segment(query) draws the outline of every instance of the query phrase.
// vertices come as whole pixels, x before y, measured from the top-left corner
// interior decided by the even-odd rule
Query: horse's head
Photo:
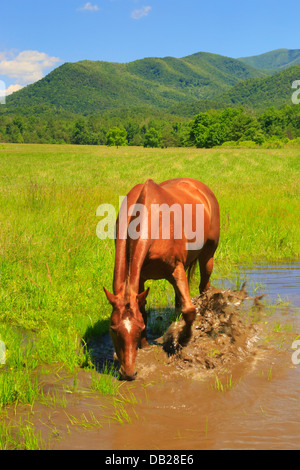
[[[135,362],[137,351],[140,341],[142,331],[146,328],[140,309],[144,304],[149,291],[149,288],[144,292],[140,294],[131,294],[125,298],[124,294],[115,295],[109,292],[104,287],[104,290],[108,300],[113,307],[113,311],[111,316],[110,335],[116,351],[120,364],[120,375],[123,380],[132,380],[136,377]]]

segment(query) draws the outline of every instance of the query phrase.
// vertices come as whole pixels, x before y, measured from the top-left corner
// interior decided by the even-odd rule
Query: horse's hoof
[[[189,342],[192,336],[192,330],[191,325],[184,325],[184,326],[179,334],[178,338],[178,342],[180,346],[185,347]]]
[[[144,350],[145,349],[149,348],[149,344],[147,340],[145,339],[141,341],[140,348]]]

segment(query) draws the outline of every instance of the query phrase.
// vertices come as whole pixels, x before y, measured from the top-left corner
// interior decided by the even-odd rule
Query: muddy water
[[[299,399],[299,378],[295,371],[287,370],[287,364],[267,356],[253,364],[236,369],[233,374],[233,381],[237,380],[237,384],[230,391],[220,392],[210,388],[211,384],[194,381],[171,380],[168,376],[149,391],[149,403],[136,407],[136,411],[140,416],[140,420],[126,428],[114,427],[105,440],[105,447],[116,449],[252,449],[299,449],[299,418],[300,414]],[[274,368],[272,378],[267,378],[270,366]]]
[[[236,274],[239,278],[241,283],[244,279],[247,283],[247,288],[252,295],[256,289],[266,294],[266,299],[273,302],[288,299],[292,304],[292,305],[300,307],[300,260],[288,260],[280,263],[268,264],[258,264],[250,267],[244,266],[240,267]],[[217,279],[216,281],[218,285],[230,288],[232,284],[230,281],[224,281]]]
[[[49,391],[57,394],[56,406],[35,406],[28,418],[47,441],[50,435],[51,449],[157,450],[228,449],[300,449],[300,365],[293,364],[291,345],[300,333],[300,311],[299,307],[300,277],[299,263],[285,269],[280,265],[270,268],[263,266],[248,271],[247,279],[251,285],[251,279],[264,284],[263,288],[270,300],[290,298],[295,305],[280,302],[270,308],[262,307],[260,299],[247,298],[243,293],[224,291],[216,289],[206,301],[198,301],[199,312],[195,326],[193,340],[185,347],[178,346],[178,325],[171,326],[167,338],[152,338],[152,344],[147,350],[139,351],[137,360],[138,378],[134,383],[120,383],[118,400],[91,392],[90,372],[83,372],[78,375],[75,392],[73,376],[62,379],[58,373],[44,377],[45,392]],[[110,341],[103,337],[94,349],[99,356],[111,357]],[[211,315],[213,305],[217,306],[217,315]],[[60,406],[59,401],[63,395],[66,402]],[[175,345],[171,355],[169,345]],[[23,417],[30,411],[23,409]],[[243,318],[243,322],[239,322],[239,315]],[[250,320],[256,320],[254,327]]]

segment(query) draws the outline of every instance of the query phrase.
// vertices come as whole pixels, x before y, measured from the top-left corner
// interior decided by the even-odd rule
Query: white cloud
[[[17,84],[13,85],[10,85],[5,91],[5,95],[7,96],[21,89],[22,88],[24,88],[21,85]]]
[[[131,17],[136,20],[138,20],[142,18],[143,17],[148,16],[152,8],[151,6],[145,6],[140,9],[138,9],[134,10],[131,14]]]
[[[93,5],[89,2],[88,2],[82,7],[77,9],[80,11],[98,11],[99,9],[98,5]]]
[[[29,84],[41,79],[44,75],[44,71],[51,69],[61,60],[56,57],[52,57],[45,53],[41,52],[28,50],[17,53],[0,53],[0,75],[6,76],[14,79],[20,86]]]

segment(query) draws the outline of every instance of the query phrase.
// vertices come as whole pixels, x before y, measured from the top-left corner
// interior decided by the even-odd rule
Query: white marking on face
[[[130,333],[132,327],[131,322],[129,318],[126,318],[123,322],[124,326],[128,333]]]
[[[129,350],[129,361],[130,365],[132,363],[133,351],[133,347],[134,346],[130,345]]]

